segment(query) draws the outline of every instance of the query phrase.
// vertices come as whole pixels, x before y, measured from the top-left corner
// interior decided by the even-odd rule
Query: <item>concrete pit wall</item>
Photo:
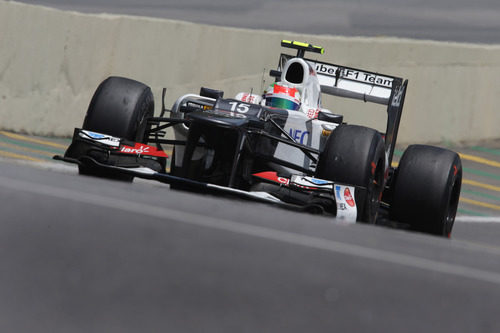
[[[500,97],[500,45],[482,45],[420,41],[392,38],[351,38],[229,28],[150,18],[101,14],[93,15],[64,11],[0,0],[0,128],[42,135],[71,136],[74,127],[81,126],[90,99],[96,87],[102,80],[111,75],[130,77],[150,85],[155,94],[158,113],[162,87],[168,87],[167,105],[171,105],[176,98],[185,93],[196,92],[203,86],[225,90],[227,96],[233,96],[240,91],[259,91],[272,81],[266,73],[277,65],[281,39],[305,41],[323,46],[327,52],[323,55],[310,55],[320,60],[403,77],[410,80],[399,137],[399,143],[484,140],[500,137],[500,114],[498,104]],[[383,129],[385,120],[384,107],[327,96],[323,105],[335,112],[344,114],[347,122],[364,124]]]

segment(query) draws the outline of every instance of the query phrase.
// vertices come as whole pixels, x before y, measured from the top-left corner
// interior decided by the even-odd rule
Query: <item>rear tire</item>
[[[120,77],[109,77],[101,83],[94,94],[89,106],[82,128],[87,130],[122,138],[136,142],[146,143],[147,139],[145,135],[147,127],[147,118],[152,117],[154,112],[154,99],[151,89],[147,86],[140,82],[126,78]],[[133,181],[133,176],[125,175],[119,175],[81,165],[78,170],[80,174],[130,181]]]
[[[460,157],[456,153],[449,150],[431,146],[421,145],[411,145],[406,150],[402,157],[395,173],[394,194],[390,212],[391,219],[400,222],[408,224],[412,230],[448,237],[451,235],[459,200],[462,177],[462,167]]]
[[[369,223],[375,223],[380,205],[380,199],[384,184],[385,158],[384,142],[380,134],[373,129],[361,126],[349,125],[340,125],[330,135],[326,143],[324,151],[320,155],[316,172],[316,177],[348,185],[353,185],[367,188],[367,194],[362,205],[362,212],[358,209],[357,220]]]

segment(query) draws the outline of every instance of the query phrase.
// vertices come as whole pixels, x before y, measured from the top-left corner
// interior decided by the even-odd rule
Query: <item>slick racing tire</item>
[[[458,205],[462,179],[462,167],[460,157],[456,153],[449,150],[431,146],[421,145],[411,145],[405,151],[395,172],[393,199],[390,211],[391,220],[409,224],[410,229],[441,236],[450,237]]]
[[[362,203],[358,203],[357,221],[375,224],[380,204],[380,199],[384,184],[385,162],[385,157],[384,142],[382,136],[376,130],[362,126],[350,125],[340,125],[330,135],[326,142],[325,147],[319,158],[316,173],[316,177],[342,184],[360,186],[366,188],[366,194]]]
[[[119,77],[109,77],[100,84],[95,93],[90,103],[83,125],[83,129],[126,139],[137,142],[145,142],[145,134],[147,122],[146,119],[153,116],[154,108],[154,99],[150,88],[142,83],[130,79]]]
[[[82,127],[83,129],[126,139],[136,142],[140,142],[145,143],[147,139],[145,136],[147,124],[147,118],[152,117],[154,112],[154,99],[151,89],[147,86],[137,81],[121,77],[109,77],[100,84],[95,92],[91,101]],[[80,174],[83,174],[129,181],[133,180],[133,176],[125,175],[118,175],[80,165],[79,170]]]

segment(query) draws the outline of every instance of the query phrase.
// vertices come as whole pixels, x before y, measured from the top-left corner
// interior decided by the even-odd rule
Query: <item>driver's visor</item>
[[[267,97],[266,100],[266,105],[269,106],[277,108],[285,109],[290,110],[299,110],[300,106],[299,103],[294,102],[294,101],[282,98],[274,97]]]

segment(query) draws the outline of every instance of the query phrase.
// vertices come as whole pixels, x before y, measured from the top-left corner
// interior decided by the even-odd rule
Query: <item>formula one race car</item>
[[[392,160],[408,82],[401,78],[304,58],[305,52],[324,53],[323,48],[293,41],[282,41],[282,47],[296,49],[297,55],[280,54],[278,69],[269,73],[276,81],[261,94],[241,93],[234,98],[224,98],[222,91],[202,87],[200,93],[181,96],[168,111],[163,103],[160,117],[153,117],[154,102],[150,88],[140,82],[120,77],[110,77],[101,83],[93,96],[81,129],[75,129],[73,139],[64,156],[54,158],[78,164],[80,174],[127,180],[137,177],[153,179],[170,184],[173,189],[226,193],[312,212],[330,214],[346,221],[386,224],[396,222],[410,229],[437,235],[449,236],[455,219],[461,187],[462,169],[459,156],[450,150],[424,145],[412,145],[407,148],[397,168],[392,167]],[[321,93],[387,105],[387,126],[384,134],[370,128],[343,123],[343,115],[333,113],[321,106]],[[162,147],[166,145],[173,147],[170,158]],[[173,128],[175,138],[167,139],[168,128]]]

